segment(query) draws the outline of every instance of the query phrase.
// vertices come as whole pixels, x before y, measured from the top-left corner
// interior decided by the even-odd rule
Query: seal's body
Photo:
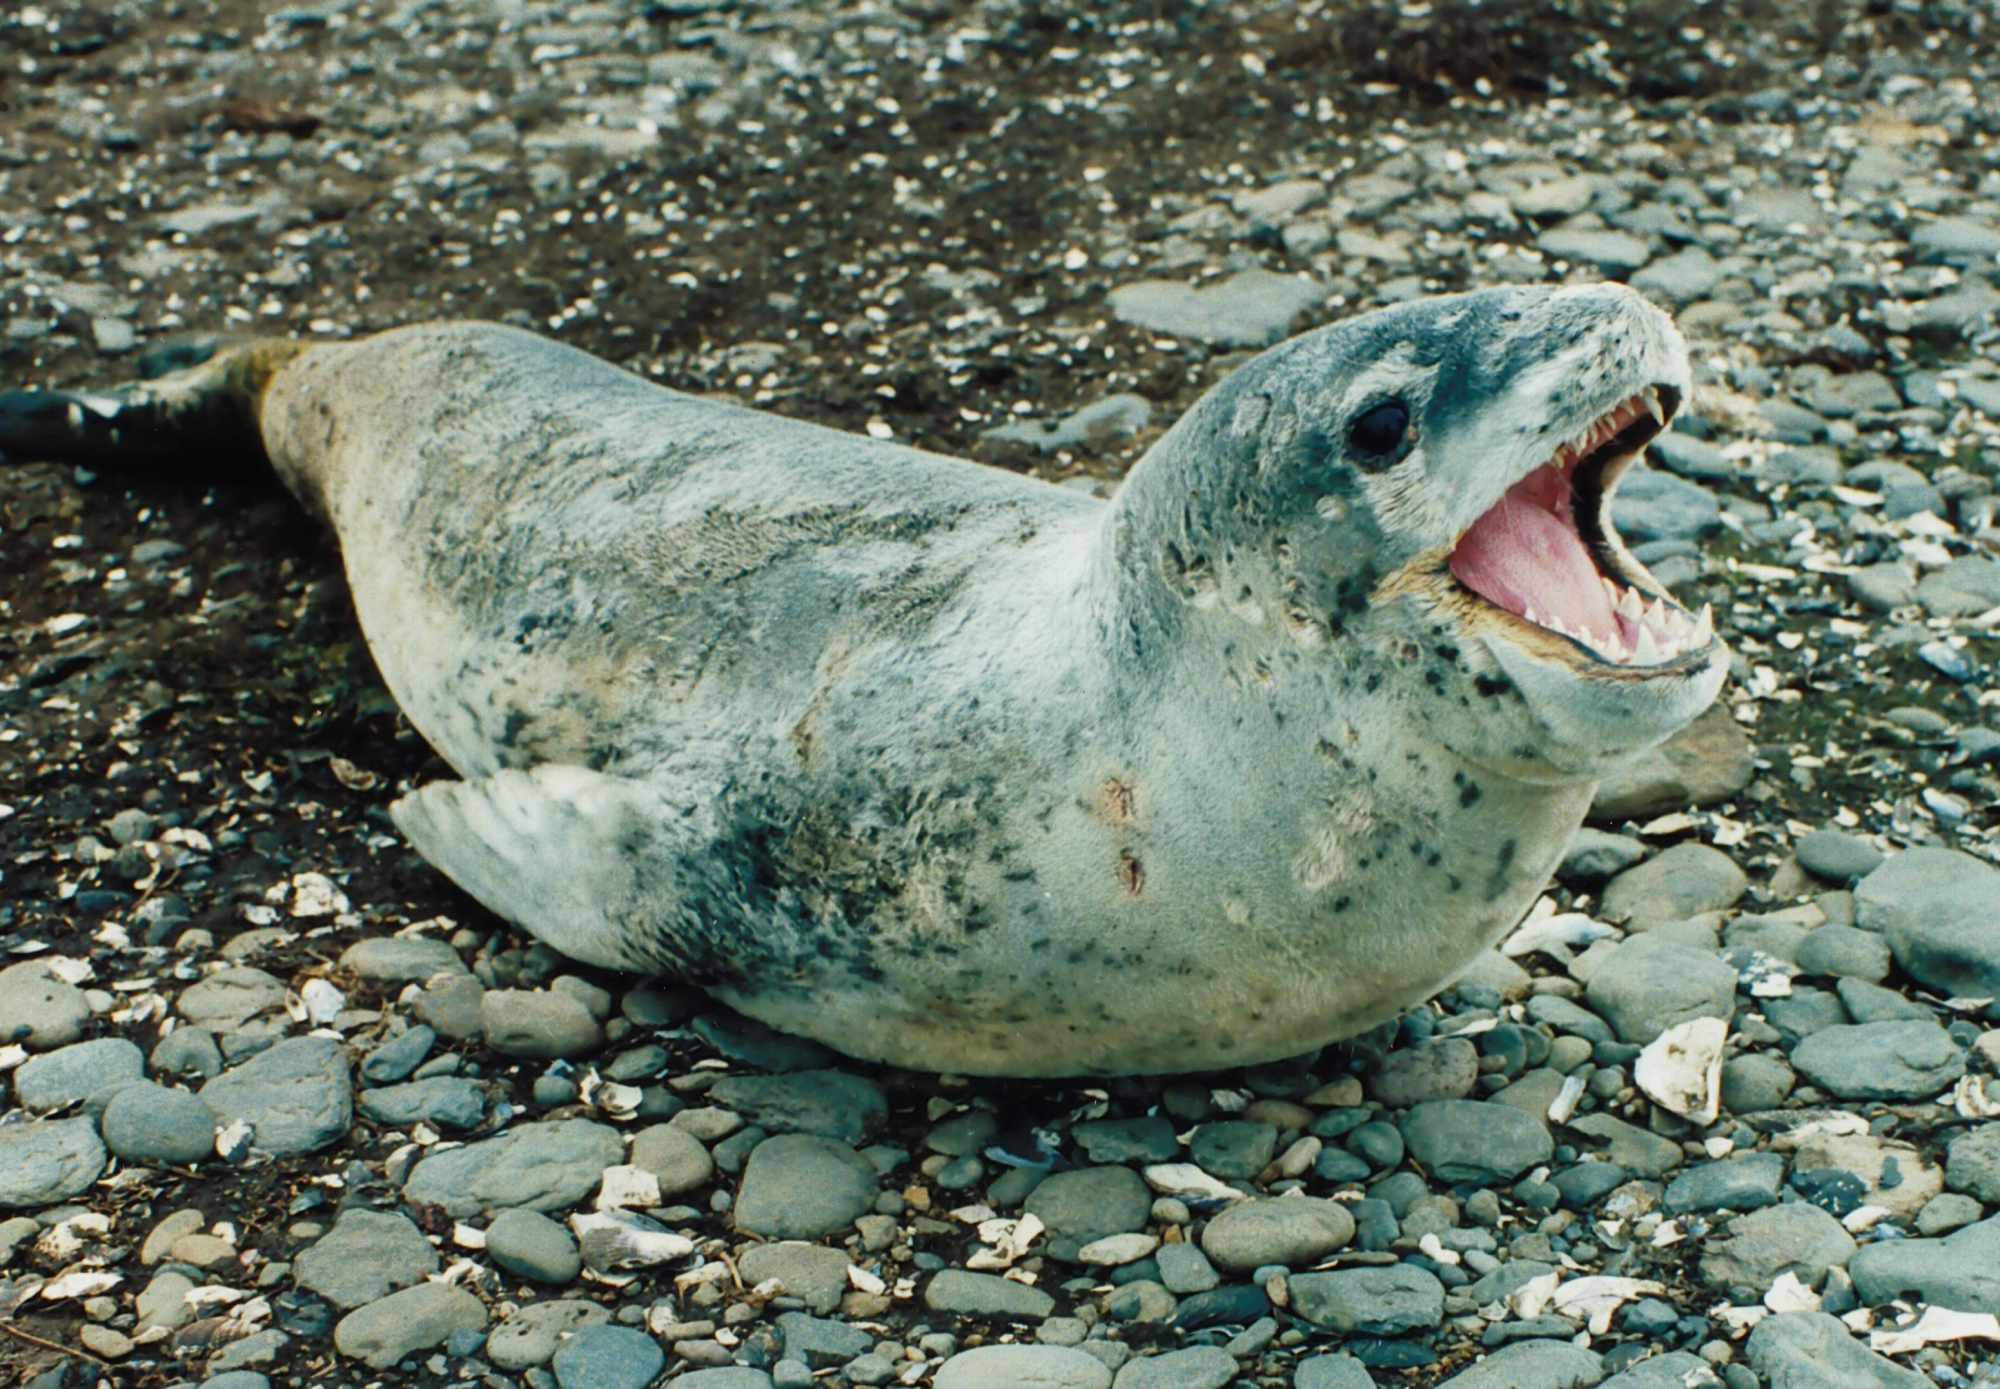
[[[114,451],[131,452],[225,388],[245,399],[272,464],[337,533],[360,621],[383,677],[413,723],[464,778],[406,796],[395,818],[422,854],[487,905],[576,959],[692,979],[751,1015],[858,1055],[928,1069],[1024,1075],[1179,1071],[1293,1055],[1384,1020],[1446,982],[1527,908],[1583,816],[1598,774],[1662,740],[1712,701],[1727,662],[1706,623],[1674,608],[1603,523],[1610,483],[1686,391],[1685,356],[1667,321],[1626,290],[1501,291],[1400,307],[1293,340],[1225,379],[1143,459],[1110,505],[1011,474],[666,391],[569,348],[488,324],[439,324],[205,368],[67,412],[75,439],[129,421]],[[64,454],[47,403],[15,396],[13,436]]]

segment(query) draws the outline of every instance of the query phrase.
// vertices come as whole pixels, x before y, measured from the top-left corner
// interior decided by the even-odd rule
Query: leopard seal
[[[1522,916],[1553,870],[1602,775],[1664,740],[1713,702],[1728,665],[1708,615],[1685,612],[1619,542],[1608,506],[1617,479],[1690,391],[1686,350],[1669,319],[1625,287],[1502,288],[1398,305],[1304,334],[1257,356],[1210,389],[1142,459],[1109,502],[987,467],[670,391],[569,347],[506,327],[458,321],[407,327],[349,343],[235,348],[179,374],[98,395],[31,392],[0,398],[0,446],[11,454],[112,464],[258,450],[337,537],[360,624],[383,678],[413,724],[460,776],[402,797],[392,814],[416,851],[486,906],[581,962],[693,981],[748,1015],[859,1057],[928,1070],[1025,1076],[1183,1072],[1292,1056],[1375,1025],[1440,988]]]

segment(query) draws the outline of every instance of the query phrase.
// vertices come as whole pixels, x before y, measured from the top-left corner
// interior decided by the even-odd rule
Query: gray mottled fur
[[[280,472],[337,530],[361,623],[382,673],[411,720],[464,778],[404,798],[396,817],[419,851],[483,902],[579,960],[691,978],[752,1015],[857,1055],[928,1069],[1027,1075],[1177,1071],[1290,1056],[1377,1023],[1443,984],[1520,916],[1547,879],[1603,771],[1665,738],[1713,699],[1726,661],[1719,646],[1650,676],[1593,672],[1560,642],[1521,638],[1439,581],[1444,548],[1510,484],[1642,384],[1687,385],[1684,352],[1668,321],[1626,290],[1496,291],[1402,306],[1300,337],[1256,358],[1215,388],[1148,454],[1110,505],[1011,474],[666,391],[571,349],[493,325],[441,324],[303,352],[275,373],[262,400],[263,438]],[[1344,443],[1351,416],[1392,392],[1412,403],[1418,445],[1392,469],[1369,473]]]

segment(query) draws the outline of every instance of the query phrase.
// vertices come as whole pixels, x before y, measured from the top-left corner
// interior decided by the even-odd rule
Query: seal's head
[[[1687,612],[1626,548],[1611,521],[1617,481],[1681,406],[1691,387],[1685,344],[1668,317],[1623,285],[1500,289],[1403,304],[1301,336],[1232,374],[1159,448],[1188,461],[1180,516],[1151,515],[1173,537],[1162,564],[1171,587],[1212,590],[1218,615],[1281,612],[1297,644],[1354,662],[1373,659],[1422,673],[1406,682],[1417,715],[1466,759],[1527,781],[1593,779],[1666,738],[1714,701],[1729,664],[1708,612]]]

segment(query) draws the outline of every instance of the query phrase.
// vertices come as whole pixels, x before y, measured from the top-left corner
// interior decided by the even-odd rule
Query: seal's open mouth
[[[1461,536],[1448,559],[1451,574],[1474,594],[1539,629],[1565,637],[1598,662],[1623,666],[1659,666],[1705,650],[1714,639],[1711,609],[1692,615],[1671,599],[1621,544],[1610,522],[1609,501],[1618,479],[1679,407],[1679,393],[1669,386],[1650,386],[1624,401],[1511,488]]]

